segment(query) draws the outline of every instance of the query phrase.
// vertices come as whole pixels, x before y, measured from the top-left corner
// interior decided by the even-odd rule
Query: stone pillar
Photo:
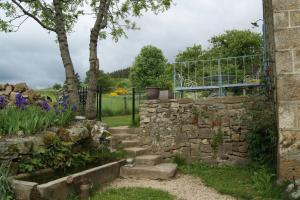
[[[300,179],[300,0],[272,0],[274,25],[275,51],[275,60],[276,64],[275,79],[275,84],[277,97],[278,129],[279,133],[278,156],[278,175],[279,180],[284,180],[293,178]]]

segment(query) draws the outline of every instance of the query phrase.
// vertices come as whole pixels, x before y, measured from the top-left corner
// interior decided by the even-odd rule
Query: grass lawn
[[[222,194],[226,194],[231,195],[238,198],[246,199],[273,200],[280,200],[284,199],[282,196],[283,191],[282,187],[277,186],[272,178],[269,182],[269,174],[263,172],[258,174],[257,178],[254,181],[253,175],[258,172],[252,168],[248,167],[213,166],[209,166],[204,164],[197,163],[187,165],[181,165],[180,170],[184,173],[195,175],[200,177],[205,185],[211,187],[215,189]]]
[[[118,116],[106,117],[102,117],[102,122],[107,123],[109,127],[126,126],[130,126],[132,123],[132,115],[125,115],[123,116]]]
[[[89,198],[89,200],[174,200],[174,198],[168,193],[167,192],[155,189],[145,188],[137,188],[131,187],[133,188],[126,188],[110,189],[96,193]],[[66,200],[79,200],[79,198],[77,197],[71,197]]]
[[[43,97],[47,97],[47,96],[51,98],[53,102],[56,102],[57,100],[57,90],[53,89],[41,89],[39,90],[35,90],[35,92],[39,94]]]
[[[103,192],[100,192],[91,198],[91,200],[174,200],[174,199],[171,195],[166,192],[159,190],[147,188],[122,188],[118,189],[110,189]]]

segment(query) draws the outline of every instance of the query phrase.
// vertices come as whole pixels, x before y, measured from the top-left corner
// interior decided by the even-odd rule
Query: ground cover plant
[[[167,192],[155,189],[145,188],[137,188],[131,187],[133,188],[126,188],[110,189],[103,191],[98,192],[91,196],[89,200],[172,200],[176,199],[169,194]],[[79,198],[77,197],[71,197],[66,200],[79,200]]]
[[[184,173],[199,176],[205,185],[211,187],[215,189],[222,194],[227,194],[239,198],[253,200],[251,199],[264,200],[281,200],[285,199],[284,194],[284,187],[278,186],[276,183],[275,172],[267,167],[249,167],[227,166],[211,166],[201,163],[185,164],[181,159],[176,159],[180,161],[180,170]]]
[[[10,164],[7,162],[5,162],[0,165],[0,200],[13,200],[14,198],[13,192],[11,186],[10,186],[8,178],[9,174],[9,170]]]
[[[21,131],[23,135],[24,134],[33,134],[43,130],[51,126],[64,126],[74,119],[74,112],[76,108],[71,106],[68,102],[68,98],[66,98],[61,102],[52,106],[45,100],[38,105],[29,105],[24,97],[20,93],[16,97],[16,102],[14,106],[8,106],[3,103],[0,110],[0,135],[11,135],[16,134]],[[4,97],[1,98],[4,99]]]

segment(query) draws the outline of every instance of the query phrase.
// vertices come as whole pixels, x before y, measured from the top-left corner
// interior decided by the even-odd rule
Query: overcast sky
[[[205,47],[208,47],[208,39],[227,30],[234,29],[250,29],[256,31],[260,31],[260,29],[253,29],[250,23],[262,18],[262,0],[175,0],[176,5],[166,12],[160,15],[146,14],[141,18],[136,20],[141,30],[137,31],[129,31],[128,35],[128,39],[121,39],[117,44],[110,39],[100,42],[99,47],[100,66],[104,71],[109,72],[130,66],[133,62],[135,57],[144,45],[152,44],[162,49],[169,62],[173,62],[177,53],[194,44],[201,44]],[[47,87],[57,82],[62,83],[64,80],[64,70],[59,53],[58,46],[55,42],[54,33],[50,34],[32,21],[27,21],[17,33],[0,33],[0,83],[7,82],[19,82],[24,81],[34,88],[38,88]],[[94,19],[87,17],[83,17],[78,22],[73,33],[69,35],[69,43],[76,73],[77,71],[83,79],[88,68],[88,51],[89,31]]]

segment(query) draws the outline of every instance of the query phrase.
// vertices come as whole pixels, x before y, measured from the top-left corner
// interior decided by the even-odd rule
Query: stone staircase
[[[162,157],[158,155],[149,154],[148,148],[140,147],[139,144],[139,138],[134,129],[126,127],[117,127],[115,128],[110,128],[109,130],[112,135],[112,144],[113,148],[121,148],[128,153],[128,158],[133,158],[134,162],[133,166],[127,165],[121,167],[120,172],[120,176],[124,178],[137,178],[156,179],[165,180],[170,179],[176,175],[177,165],[172,163],[164,163]]]

